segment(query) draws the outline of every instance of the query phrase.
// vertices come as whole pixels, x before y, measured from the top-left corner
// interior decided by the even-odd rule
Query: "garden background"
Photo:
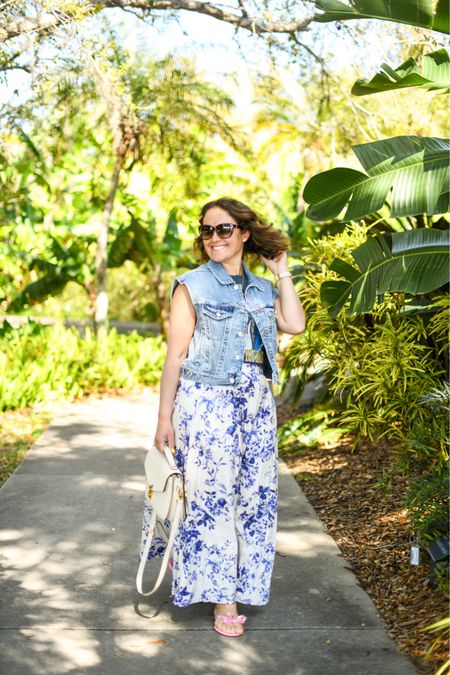
[[[191,249],[202,203],[225,194],[245,201],[291,236],[290,266],[307,315],[306,332],[292,339],[279,336],[283,383],[279,391],[280,451],[387,623],[399,649],[409,654],[423,673],[449,672],[446,651],[448,568],[443,560],[431,576],[429,544],[444,540],[448,529],[448,125],[449,58],[446,49],[449,19],[447,3],[358,0],[346,5],[336,0],[298,3],[241,1],[227,5],[169,0],[108,2],[58,0],[54,2],[3,2],[0,29],[0,318],[1,481],[5,481],[53,415],[59,399],[126,393],[142,387],[157,387],[164,357],[170,283],[175,274],[197,265]],[[410,565],[411,545],[420,548],[419,565]],[[257,259],[250,264],[257,274],[268,273]]]

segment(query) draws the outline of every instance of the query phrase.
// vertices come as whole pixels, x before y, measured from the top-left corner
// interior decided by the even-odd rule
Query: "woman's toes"
[[[232,624],[228,623],[224,620],[225,614],[215,614],[215,620],[216,624],[220,629],[222,631],[229,635],[241,635],[244,631],[242,624]]]

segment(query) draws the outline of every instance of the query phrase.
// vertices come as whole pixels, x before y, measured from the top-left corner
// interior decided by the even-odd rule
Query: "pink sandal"
[[[169,558],[168,565],[170,570],[173,572],[173,559],[171,558]]]
[[[223,631],[218,627],[217,622],[218,618],[226,624],[244,624],[247,620],[247,616],[243,615],[219,614],[218,613],[215,617],[214,627],[213,627],[215,631],[227,637],[240,637],[243,633],[234,634],[227,633]]]

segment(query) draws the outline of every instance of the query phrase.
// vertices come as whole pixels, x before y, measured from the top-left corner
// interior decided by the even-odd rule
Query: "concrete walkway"
[[[407,658],[397,653],[371,601],[360,586],[284,463],[280,461],[280,505],[277,548],[270,604],[260,608],[238,605],[248,616],[245,635],[240,638],[225,638],[212,631],[212,604],[201,603],[177,609],[171,602],[169,575],[155,596],[141,600],[134,587],[140,536],[143,493],[143,462],[146,447],[153,437],[157,399],[150,393],[126,398],[114,398],[64,405],[25,459],[0,492],[2,527],[2,554],[5,571],[1,593],[0,672],[5,675],[52,675],[60,673],[80,673],[109,675],[188,674],[361,675],[412,675],[418,671]],[[157,569],[150,563],[150,573]]]

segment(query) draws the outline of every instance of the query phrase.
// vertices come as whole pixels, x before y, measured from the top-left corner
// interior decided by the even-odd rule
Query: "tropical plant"
[[[431,0],[413,0],[406,2],[402,0],[349,0],[349,4],[345,4],[339,0],[315,0],[316,9],[321,10],[320,14],[315,15],[314,20],[320,22],[343,21],[358,19],[378,19],[397,22],[430,29],[449,34],[449,8],[446,0],[440,0],[436,3]]]
[[[370,81],[361,79],[357,80],[352,87],[351,94],[358,96],[412,87],[420,87],[428,91],[438,90],[442,93],[448,93],[450,89],[450,62],[448,52],[442,48],[432,53],[423,55],[420,60],[420,66],[416,59],[410,57],[394,70],[386,63],[382,64],[380,70]]]
[[[345,407],[340,417],[343,424],[352,428],[358,438],[364,434],[372,438],[386,436],[394,443],[408,448],[407,437],[415,424],[429,426],[429,412],[421,403],[423,397],[440,384],[446,373],[445,344],[448,344],[445,317],[448,308],[439,297],[426,299],[430,313],[404,312],[405,299],[401,293],[391,293],[377,303],[371,313],[352,315],[342,312],[335,316],[330,316],[320,299],[320,289],[328,275],[327,266],[336,254],[347,264],[354,246],[366,239],[367,227],[360,223],[340,233],[323,237],[311,243],[302,256],[306,271],[303,283],[299,290],[308,320],[305,332],[292,340],[286,352],[284,368],[285,376],[295,371],[300,392],[308,378],[322,374],[326,376],[331,394],[342,398]],[[433,461],[445,451],[437,440],[432,446]]]
[[[437,636],[427,652],[427,661],[429,659],[436,649],[439,643],[444,642],[447,647],[450,627],[450,617],[446,616],[438,621],[427,626],[422,630],[437,634]],[[447,659],[438,669],[433,675],[450,675],[450,659]]]
[[[348,168],[335,168],[311,178],[305,187],[304,198],[310,205],[307,214],[312,218],[322,220],[338,217],[344,208],[348,204],[342,221],[346,222],[361,219],[379,210],[390,198],[390,217],[442,214],[449,211],[450,143],[448,139],[401,136],[352,147],[367,174]],[[372,238],[352,253],[359,269],[335,259],[332,264],[332,270],[344,276],[345,280],[325,281],[322,291],[322,299],[329,304],[331,315],[340,311],[351,292],[351,311],[359,312],[370,311],[377,296],[389,291],[423,294],[443,286],[449,279],[447,258],[448,234],[441,232],[418,231],[409,233],[405,231],[388,237],[384,235]],[[415,62],[405,62],[397,71],[389,70],[392,83],[386,84],[386,68],[368,84],[358,81],[354,87],[359,94],[375,89],[383,91],[403,85],[422,84],[424,79],[414,71]],[[425,65],[427,89],[440,87],[445,80],[448,87],[450,64],[445,49],[426,57]],[[364,0],[359,5],[371,3]]]
[[[450,242],[450,232],[430,228],[375,236],[368,239],[350,254],[357,264],[357,268],[338,258],[334,259],[329,269],[347,280],[337,279],[323,282],[320,295],[322,302],[329,307],[330,316],[336,316],[351,295],[349,313],[358,313],[371,311],[376,299],[388,292],[399,291],[412,294],[425,294],[441,287],[449,281],[448,253]]]
[[[42,274],[38,279],[26,285],[7,305],[8,312],[18,312],[44,300],[50,295],[54,296],[62,292],[66,285],[71,281],[75,282],[84,290],[91,301],[95,298],[95,289],[92,276],[92,254],[91,247],[95,241],[95,237],[77,237],[65,242],[50,233],[49,237],[50,243],[48,254],[51,259],[47,260],[40,257],[28,256],[28,268],[30,272],[35,270]]]
[[[448,509],[449,505],[448,490],[449,473],[447,467],[443,469],[433,468],[411,482],[404,500],[415,532],[425,542],[434,541],[447,533],[449,526]]]
[[[348,168],[335,168],[312,177],[305,187],[303,195],[306,202],[310,204],[307,215],[316,220],[326,220],[337,217],[349,201],[343,220],[357,220],[380,209],[388,198],[388,194],[392,187],[390,214],[395,217],[425,213],[430,214],[443,214],[449,209],[449,196],[448,185],[450,174],[449,157],[450,143],[447,139],[401,136],[353,146],[353,150],[367,173]]]
[[[87,108],[79,117],[79,102],[75,100],[73,90],[66,81],[59,93],[68,107],[63,128],[68,135],[67,139],[60,136],[48,150],[50,161],[44,162],[44,154],[30,137],[25,149],[41,159],[38,167],[46,180],[45,199],[37,219],[46,221],[46,231],[57,225],[57,231],[45,235],[47,255],[24,254],[23,258],[29,263],[26,277],[28,281],[30,271],[39,273],[39,277],[28,282],[6,305],[7,311],[19,311],[62,290],[69,281],[77,281],[87,292],[93,316],[97,292],[103,283],[98,284],[99,265],[104,282],[107,269],[103,267],[104,250],[110,248],[112,237],[105,234],[110,229],[122,234],[131,214],[136,224],[143,212],[146,221],[150,215],[144,207],[149,195],[134,199],[127,190],[127,183],[143,178],[156,193],[167,192],[162,175],[178,192],[174,198],[179,201],[198,192],[202,166],[207,163],[209,156],[207,144],[212,134],[220,134],[229,145],[234,145],[237,135],[233,135],[224,114],[231,105],[231,100],[224,92],[201,80],[187,61],[175,62],[171,57],[156,62],[141,60],[120,70],[141,125],[142,134],[120,150],[125,130],[123,116],[118,115],[119,139],[114,146],[118,152],[104,153],[105,137],[112,148],[113,128],[107,129],[104,107],[103,116],[98,113],[94,94],[87,84],[85,97],[80,97]],[[94,261],[92,237],[74,233],[75,228],[85,222],[92,231],[97,230],[100,213],[102,221],[102,243]],[[164,262],[169,248],[178,255],[179,243],[171,218],[159,260]],[[153,278],[158,303],[162,306],[163,287],[157,269]],[[44,135],[48,128],[45,122],[35,122],[45,148]],[[32,193],[24,191],[20,198],[28,205]],[[92,116],[95,128],[89,127],[89,113],[92,106],[96,113]],[[37,180],[36,174],[31,171],[26,174],[31,182]],[[140,225],[156,232],[156,223]],[[153,263],[156,255],[154,239],[151,246]],[[139,140],[138,156],[131,149]],[[110,183],[102,176],[113,173]],[[140,237],[135,243],[144,243],[146,237]],[[98,172],[99,162],[103,162],[102,171]],[[73,172],[72,176],[66,169],[67,165]],[[107,306],[103,295],[103,310]],[[94,279],[97,266],[97,285]],[[144,258],[150,250],[143,250]]]
[[[103,59],[103,67],[94,59],[88,59],[88,71],[94,80],[100,99],[106,103],[113,136],[113,152],[115,159],[108,195],[103,210],[98,239],[96,262],[98,295],[95,317],[96,330],[106,328],[108,300],[106,288],[107,253],[108,232],[116,196],[123,169],[129,170],[138,162],[154,154],[154,148],[183,167],[188,156],[191,163],[198,165],[197,153],[200,137],[204,139],[210,134],[220,134],[233,144],[233,135],[222,114],[231,106],[231,99],[219,89],[200,81],[187,60],[176,63],[172,56],[151,64],[142,60],[134,62],[115,43],[110,59]],[[126,158],[130,156],[130,164],[126,167]],[[191,150],[186,154],[186,145]]]
[[[174,209],[169,215],[162,239],[158,239],[155,219],[147,218],[145,223],[130,210],[131,223],[119,229],[114,240],[111,245],[108,257],[108,267],[118,267],[123,265],[126,260],[133,261],[147,277],[150,283],[155,290],[156,310],[157,317],[161,324],[163,335],[167,336],[169,316],[167,284],[168,280],[168,273],[181,266],[188,267],[194,267],[194,262],[187,251],[183,250],[176,217],[177,213]]]

